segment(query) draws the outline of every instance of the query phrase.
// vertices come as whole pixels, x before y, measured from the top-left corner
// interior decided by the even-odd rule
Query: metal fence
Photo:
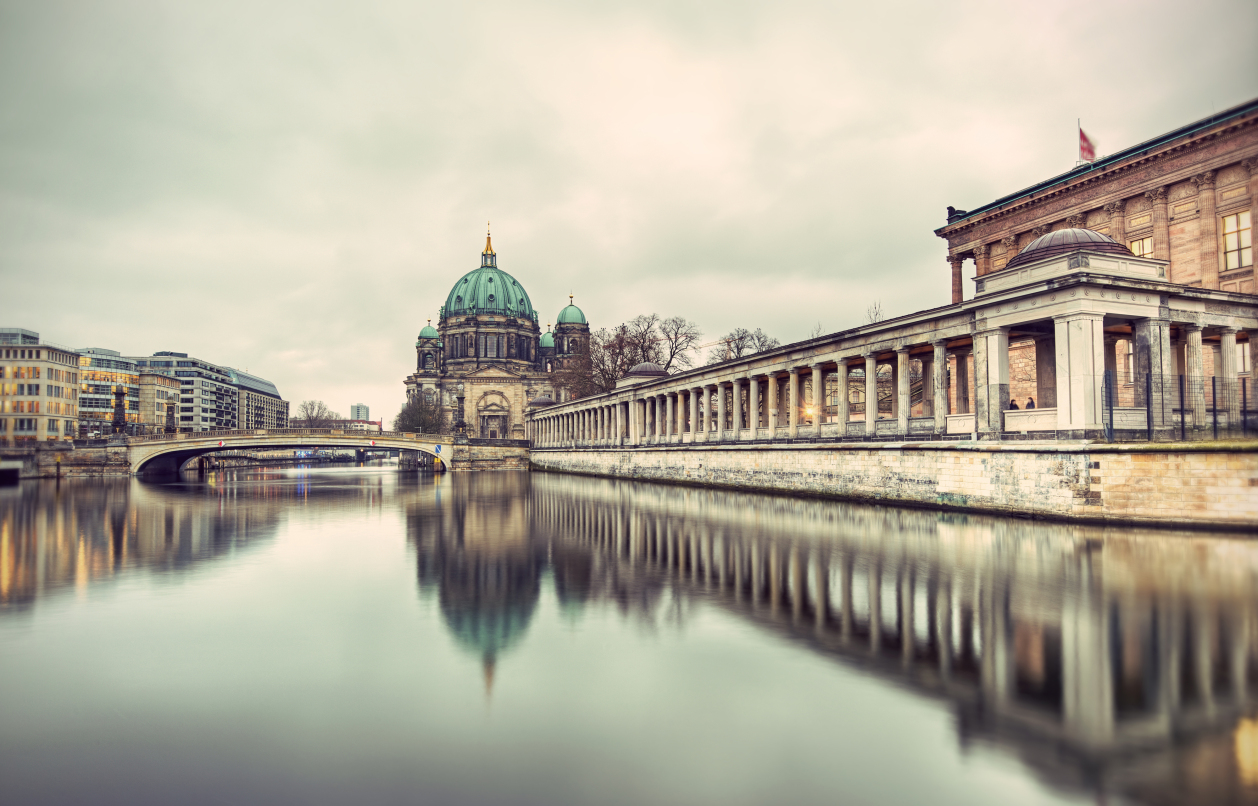
[[[1204,378],[1148,373],[1130,373],[1109,371],[1098,379],[1101,385],[1104,429],[1106,440],[1182,441],[1232,439],[1258,437],[1258,402],[1254,398],[1255,387],[1252,378],[1227,379],[1215,376]]]

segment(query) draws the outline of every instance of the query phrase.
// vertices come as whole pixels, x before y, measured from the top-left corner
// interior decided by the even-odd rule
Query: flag
[[[1096,160],[1096,152],[1094,144],[1080,127],[1079,130],[1079,160],[1090,162]]]

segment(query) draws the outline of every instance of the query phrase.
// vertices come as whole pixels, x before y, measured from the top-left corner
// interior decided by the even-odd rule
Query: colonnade
[[[1203,332],[1217,339],[1213,364],[1226,398],[1216,403],[1235,424],[1240,418],[1242,395],[1238,392],[1237,329],[1155,319],[1115,322],[1100,314],[1074,314],[1022,326],[997,326],[960,336],[834,351],[798,366],[786,361],[762,368],[767,359],[757,357],[717,370],[696,370],[532,413],[530,436],[536,446],[619,446],[828,438],[873,438],[1030,431],[1077,437],[1102,425],[1105,373],[1118,371],[1118,342],[1133,341],[1134,375],[1157,378],[1155,427],[1170,428],[1178,416],[1201,428],[1207,422],[1206,379],[1203,363]],[[1034,411],[1010,403],[1010,336],[1034,340],[1035,372]],[[1118,403],[1144,412],[1146,391],[1142,385]],[[1185,375],[1186,400],[1178,401],[1176,376]]]

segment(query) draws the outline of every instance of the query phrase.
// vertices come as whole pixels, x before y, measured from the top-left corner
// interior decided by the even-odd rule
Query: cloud
[[[572,291],[596,328],[648,311],[689,316],[714,337],[737,326],[763,327],[786,341],[803,337],[815,321],[833,330],[858,323],[872,298],[893,315],[945,303],[949,286],[943,246],[933,235],[946,205],[973,206],[1072,167],[1076,117],[1108,153],[1255,95],[1258,60],[1251,47],[1258,19],[1247,3],[1208,2],[1190,17],[1135,3],[1009,4],[634,3],[345,4],[16,3],[0,3],[0,266],[9,290],[6,323],[36,329],[54,341],[140,353],[174,348],[274,379],[288,399],[321,398],[340,411],[361,400],[388,417],[400,403],[416,334],[458,277],[477,264],[482,224],[492,219],[501,266],[525,284],[544,321],[553,318]]]

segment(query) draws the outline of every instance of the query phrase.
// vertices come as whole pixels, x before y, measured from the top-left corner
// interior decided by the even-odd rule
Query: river
[[[899,804],[1258,803],[1258,544],[1241,536],[1079,526],[529,472],[425,474],[361,467],[226,471],[159,484],[125,479],[33,481],[0,490],[0,801],[6,804],[439,803]]]

